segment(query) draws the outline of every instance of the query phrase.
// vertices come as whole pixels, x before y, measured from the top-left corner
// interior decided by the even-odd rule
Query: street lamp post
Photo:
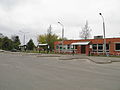
[[[26,39],[25,35],[26,33],[30,33],[28,32],[18,31],[22,33],[23,33],[23,42],[24,50],[26,49],[25,45],[26,47],[25,42],[25,37]]]
[[[64,37],[64,25],[60,23],[62,22],[57,22],[62,26],[62,51],[63,53],[63,49]]]
[[[25,45],[25,33],[27,32],[19,31],[20,32],[23,34],[23,45]]]
[[[105,55],[106,55],[106,44],[105,31],[105,23],[104,18],[102,14],[103,13],[99,13],[99,15],[101,15],[103,22],[103,28],[104,40],[104,46],[103,50]]]

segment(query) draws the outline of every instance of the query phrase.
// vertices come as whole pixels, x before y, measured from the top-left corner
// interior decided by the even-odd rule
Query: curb
[[[58,59],[61,60],[67,60],[80,59],[89,59],[85,57],[62,57]]]
[[[37,56],[38,57],[62,57],[60,56],[53,56],[49,55],[45,56],[39,56],[41,55]]]
[[[97,64],[108,64],[113,62],[110,60],[109,60],[105,62],[95,61],[89,58],[87,59]]]

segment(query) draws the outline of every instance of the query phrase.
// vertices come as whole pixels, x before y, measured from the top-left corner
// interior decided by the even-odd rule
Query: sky
[[[61,37],[62,32],[62,28],[60,24],[56,22],[61,22],[64,26],[64,37],[68,38],[69,39],[80,39],[80,35],[79,34],[84,26],[87,19],[90,28],[92,29],[91,34],[91,38],[98,35],[103,35],[102,19],[99,13],[103,13],[102,14],[105,20],[106,38],[113,37],[120,37],[120,11],[119,13],[120,7],[120,0],[0,0],[0,32],[9,37],[11,37],[11,35],[19,35],[20,39],[23,44],[23,33],[21,32],[24,32],[26,36],[26,43],[27,43],[29,39],[33,39],[36,44],[37,44],[37,39],[38,35],[47,33],[47,30],[50,25],[52,26],[52,32],[56,34]]]

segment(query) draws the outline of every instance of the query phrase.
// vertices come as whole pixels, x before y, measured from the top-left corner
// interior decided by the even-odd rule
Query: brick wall
[[[109,51],[111,52],[108,52],[112,55],[115,55],[120,54],[120,51],[115,51],[115,44],[116,42],[120,42],[120,38],[107,38],[106,41],[107,44],[110,44]],[[87,39],[85,40],[67,40],[63,42],[64,45],[68,45],[72,43],[79,42],[91,41],[90,42],[90,44],[103,44],[104,43],[104,39]],[[62,44],[62,42],[60,41],[56,41],[55,43],[54,41],[54,46],[55,52],[57,52],[56,49],[56,45]],[[90,51],[91,51],[89,47],[91,46],[87,45],[86,46],[86,55],[89,55]],[[77,51],[77,53],[81,53],[81,46],[78,46],[77,49],[76,53]]]

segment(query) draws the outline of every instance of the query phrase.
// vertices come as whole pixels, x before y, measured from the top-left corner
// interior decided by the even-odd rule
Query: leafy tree
[[[51,25],[50,25],[47,31],[46,42],[49,46],[49,48],[51,51],[54,47],[54,41],[56,41],[58,37],[57,35],[51,33],[53,32],[51,31],[52,29]]]
[[[2,49],[2,38],[0,38],[0,49]]]
[[[31,38],[27,44],[27,49],[29,50],[33,50],[35,46],[32,39]]]
[[[0,49],[2,49],[2,43],[4,36],[1,32],[0,34]]]
[[[4,37],[2,41],[2,49],[5,50],[12,50],[13,48],[13,44],[12,40],[7,37]]]
[[[88,21],[86,21],[86,23],[84,27],[83,29],[82,27],[82,31],[80,33],[80,37],[84,39],[88,39],[91,35],[90,33],[91,31],[90,27],[88,25]]]
[[[44,35],[39,35],[38,40],[39,43],[43,44],[47,43],[49,45],[49,49],[52,50],[54,47],[54,42],[58,40],[58,36],[55,34],[50,35],[50,36],[46,34],[42,34]]]
[[[3,38],[4,36],[1,32],[0,34],[0,38]]]
[[[13,48],[18,50],[19,48],[20,43],[21,45],[20,41],[19,36],[14,35],[14,36],[11,37],[11,38],[13,42]]]
[[[51,50],[54,49],[54,43],[55,41],[59,41],[63,39],[59,39],[59,37],[55,34],[53,34],[51,30],[52,30],[51,24],[47,31],[47,34],[39,35],[38,38],[38,42],[42,44],[43,44],[47,43],[49,46],[50,51]]]
[[[47,36],[46,34],[42,34],[44,35],[39,35],[37,41],[42,44],[45,44],[47,41],[46,42]]]

